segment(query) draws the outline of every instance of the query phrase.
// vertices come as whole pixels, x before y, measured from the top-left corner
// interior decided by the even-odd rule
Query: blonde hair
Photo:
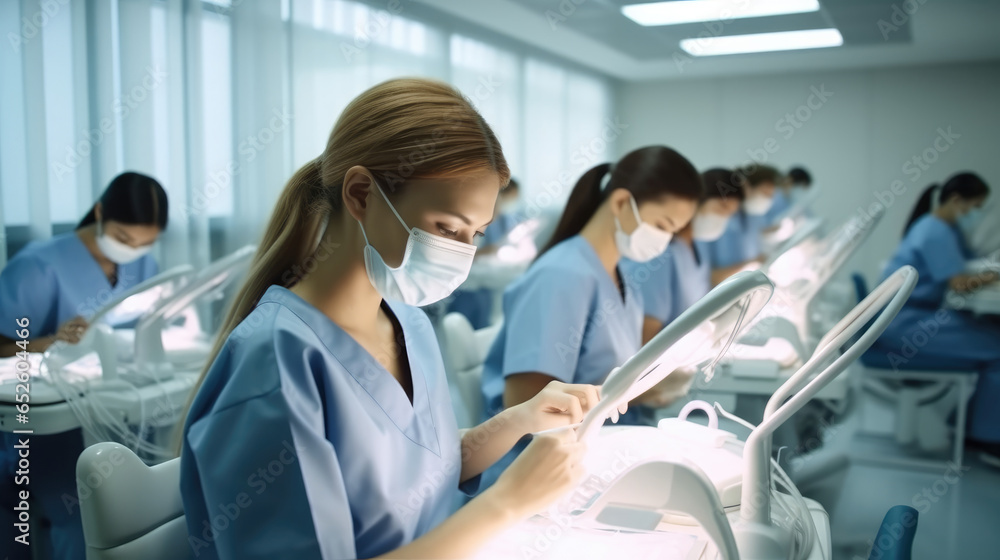
[[[189,398],[178,432],[176,447],[180,449],[183,425],[195,395],[230,334],[250,313],[268,288],[275,284],[291,287],[300,279],[298,272],[317,250],[316,240],[322,235],[321,227],[333,212],[341,210],[343,181],[349,168],[360,165],[366,167],[379,183],[393,193],[411,179],[450,177],[491,170],[499,176],[501,185],[506,185],[511,176],[499,142],[490,127],[467,99],[450,85],[434,80],[415,78],[402,78],[383,82],[365,91],[348,104],[334,126],[323,153],[303,166],[291,177],[280,195],[244,282],[229,308],[208,360]]]

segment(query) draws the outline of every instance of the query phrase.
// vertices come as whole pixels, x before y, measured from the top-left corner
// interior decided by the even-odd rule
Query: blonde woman
[[[200,558],[464,558],[505,527],[547,506],[579,480],[582,446],[563,434],[538,437],[498,483],[449,516],[454,491],[475,489],[479,475],[525,434],[578,422],[599,397],[593,386],[552,383],[535,398],[491,422],[459,434],[452,412],[440,353],[429,321],[418,307],[444,298],[466,278],[475,250],[472,242],[492,218],[498,194],[510,175],[497,138],[474,108],[450,86],[429,80],[399,79],[377,85],[350,102],[335,125],[323,154],[296,172],[281,194],[247,279],[229,314],[184,426],[181,461],[181,488],[192,550]]]

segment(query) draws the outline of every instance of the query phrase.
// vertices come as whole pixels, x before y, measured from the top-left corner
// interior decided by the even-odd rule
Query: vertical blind
[[[128,169],[152,175],[165,185],[171,204],[169,228],[155,249],[162,268],[186,262],[199,267],[224,253],[257,241],[280,190],[295,169],[321,153],[339,113],[353,97],[376,83],[398,76],[424,76],[451,82],[473,102],[498,134],[527,204],[550,211],[563,204],[574,181],[587,167],[606,160],[613,152],[605,130],[611,118],[613,88],[609,79],[454,22],[438,19],[406,0],[372,3],[341,0],[12,0],[0,2],[0,28],[6,43],[0,51],[0,264],[25,241],[45,238],[74,227],[115,175]]]

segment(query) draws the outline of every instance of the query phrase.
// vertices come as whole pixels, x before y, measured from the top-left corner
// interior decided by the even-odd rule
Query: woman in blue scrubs
[[[116,177],[74,231],[30,243],[15,255],[0,273],[0,356],[9,357],[23,349],[17,344],[16,319],[28,317],[30,337],[26,349],[30,352],[42,352],[58,340],[73,344],[78,342],[88,326],[88,319],[111,297],[155,275],[158,265],[149,253],[153,243],[167,226],[168,210],[166,193],[157,181],[145,175],[129,172]],[[75,429],[59,434],[32,437],[30,493],[45,514],[38,517],[50,521],[51,548],[54,558],[82,560],[86,555],[78,507],[65,505],[63,497],[76,495],[75,460],[83,449],[82,431]],[[0,539],[5,543],[13,543],[13,502],[7,504],[18,492],[13,482],[17,459],[12,453],[17,439],[5,432],[0,485],[2,508],[0,512]],[[11,559],[32,557],[27,546],[5,544]]]
[[[973,229],[980,215],[982,205],[989,193],[988,185],[973,173],[960,173],[950,178],[942,187],[932,186],[924,192],[908,222],[903,240],[886,267],[883,279],[903,265],[913,266],[919,274],[918,283],[906,304],[873,348],[885,353],[894,367],[908,364],[919,368],[921,357],[980,362],[978,386],[971,400],[968,437],[981,446],[995,464],[1000,458],[1000,369],[1000,328],[994,323],[966,312],[942,307],[948,289],[962,295],[999,279],[996,272],[965,274],[966,262],[972,256],[967,247],[965,232]],[[938,209],[931,210],[934,195],[939,203]]]
[[[643,343],[647,342],[665,326],[671,322],[711,290],[711,267],[707,257],[706,244],[719,238],[726,230],[729,221],[739,210],[744,194],[740,184],[731,169],[715,168],[702,173],[705,189],[703,198],[694,217],[689,224],[678,232],[671,241],[666,252],[647,263],[637,263],[623,258],[623,269],[628,282],[641,289],[644,304]]]
[[[734,181],[741,181],[745,195],[740,212],[729,221],[726,230],[720,238],[706,245],[709,261],[712,266],[712,284],[716,285],[742,269],[748,264],[762,259],[761,248],[761,232],[769,225],[767,215],[773,203],[776,185],[779,179],[779,173],[773,167],[762,165],[752,165],[734,171]]]
[[[601,164],[587,171],[575,185],[551,240],[525,274],[506,289],[503,300],[504,323],[485,361],[482,383],[487,418],[529,400],[551,382],[601,384],[613,368],[622,364],[642,346],[643,305],[640,291],[626,281],[618,265],[623,256],[637,262],[647,262],[663,253],[674,233],[685,227],[692,217],[703,190],[701,178],[690,162],[677,152],[664,146],[650,146],[630,152],[615,165]],[[491,469],[483,483],[491,482],[513,458],[520,446]],[[631,411],[627,420],[637,421],[637,413]]]
[[[492,422],[459,433],[452,410],[443,363],[431,324],[419,307],[444,299],[466,278],[475,252],[474,240],[493,218],[495,202],[510,176],[500,145],[487,123],[461,94],[447,84],[423,79],[395,79],[376,85],[351,102],[337,121],[323,153],[294,174],[280,196],[246,280],[229,311],[214,352],[189,409],[183,431],[180,486],[193,554],[200,558],[246,560],[258,558],[466,558],[507,526],[541,510],[567,491],[580,478],[583,447],[568,430],[539,437],[502,480],[451,515],[456,490],[475,491],[479,474],[525,434],[575,423],[599,398],[594,386],[551,384],[537,397]],[[299,278],[288,270],[308,271]]]

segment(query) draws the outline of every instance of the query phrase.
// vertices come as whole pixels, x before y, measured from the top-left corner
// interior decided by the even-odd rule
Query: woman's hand
[[[54,340],[60,340],[72,344],[78,343],[89,326],[88,322],[82,316],[76,316],[63,323],[58,329],[54,336]]]
[[[676,370],[660,382],[631,401],[636,404],[641,404],[653,408],[662,408],[671,405],[679,398],[685,396],[690,388],[694,375],[694,371],[686,371]]]
[[[584,473],[581,462],[586,452],[585,444],[577,440],[576,432],[571,427],[536,435],[522,453],[500,476],[495,484],[487,491],[507,509],[520,517],[525,517],[538,513],[563,496],[578,484]]]
[[[533,433],[582,422],[584,415],[600,401],[599,388],[593,385],[575,384],[567,384],[557,381],[551,381],[532,398],[510,409],[511,418],[514,424],[522,434]]]

